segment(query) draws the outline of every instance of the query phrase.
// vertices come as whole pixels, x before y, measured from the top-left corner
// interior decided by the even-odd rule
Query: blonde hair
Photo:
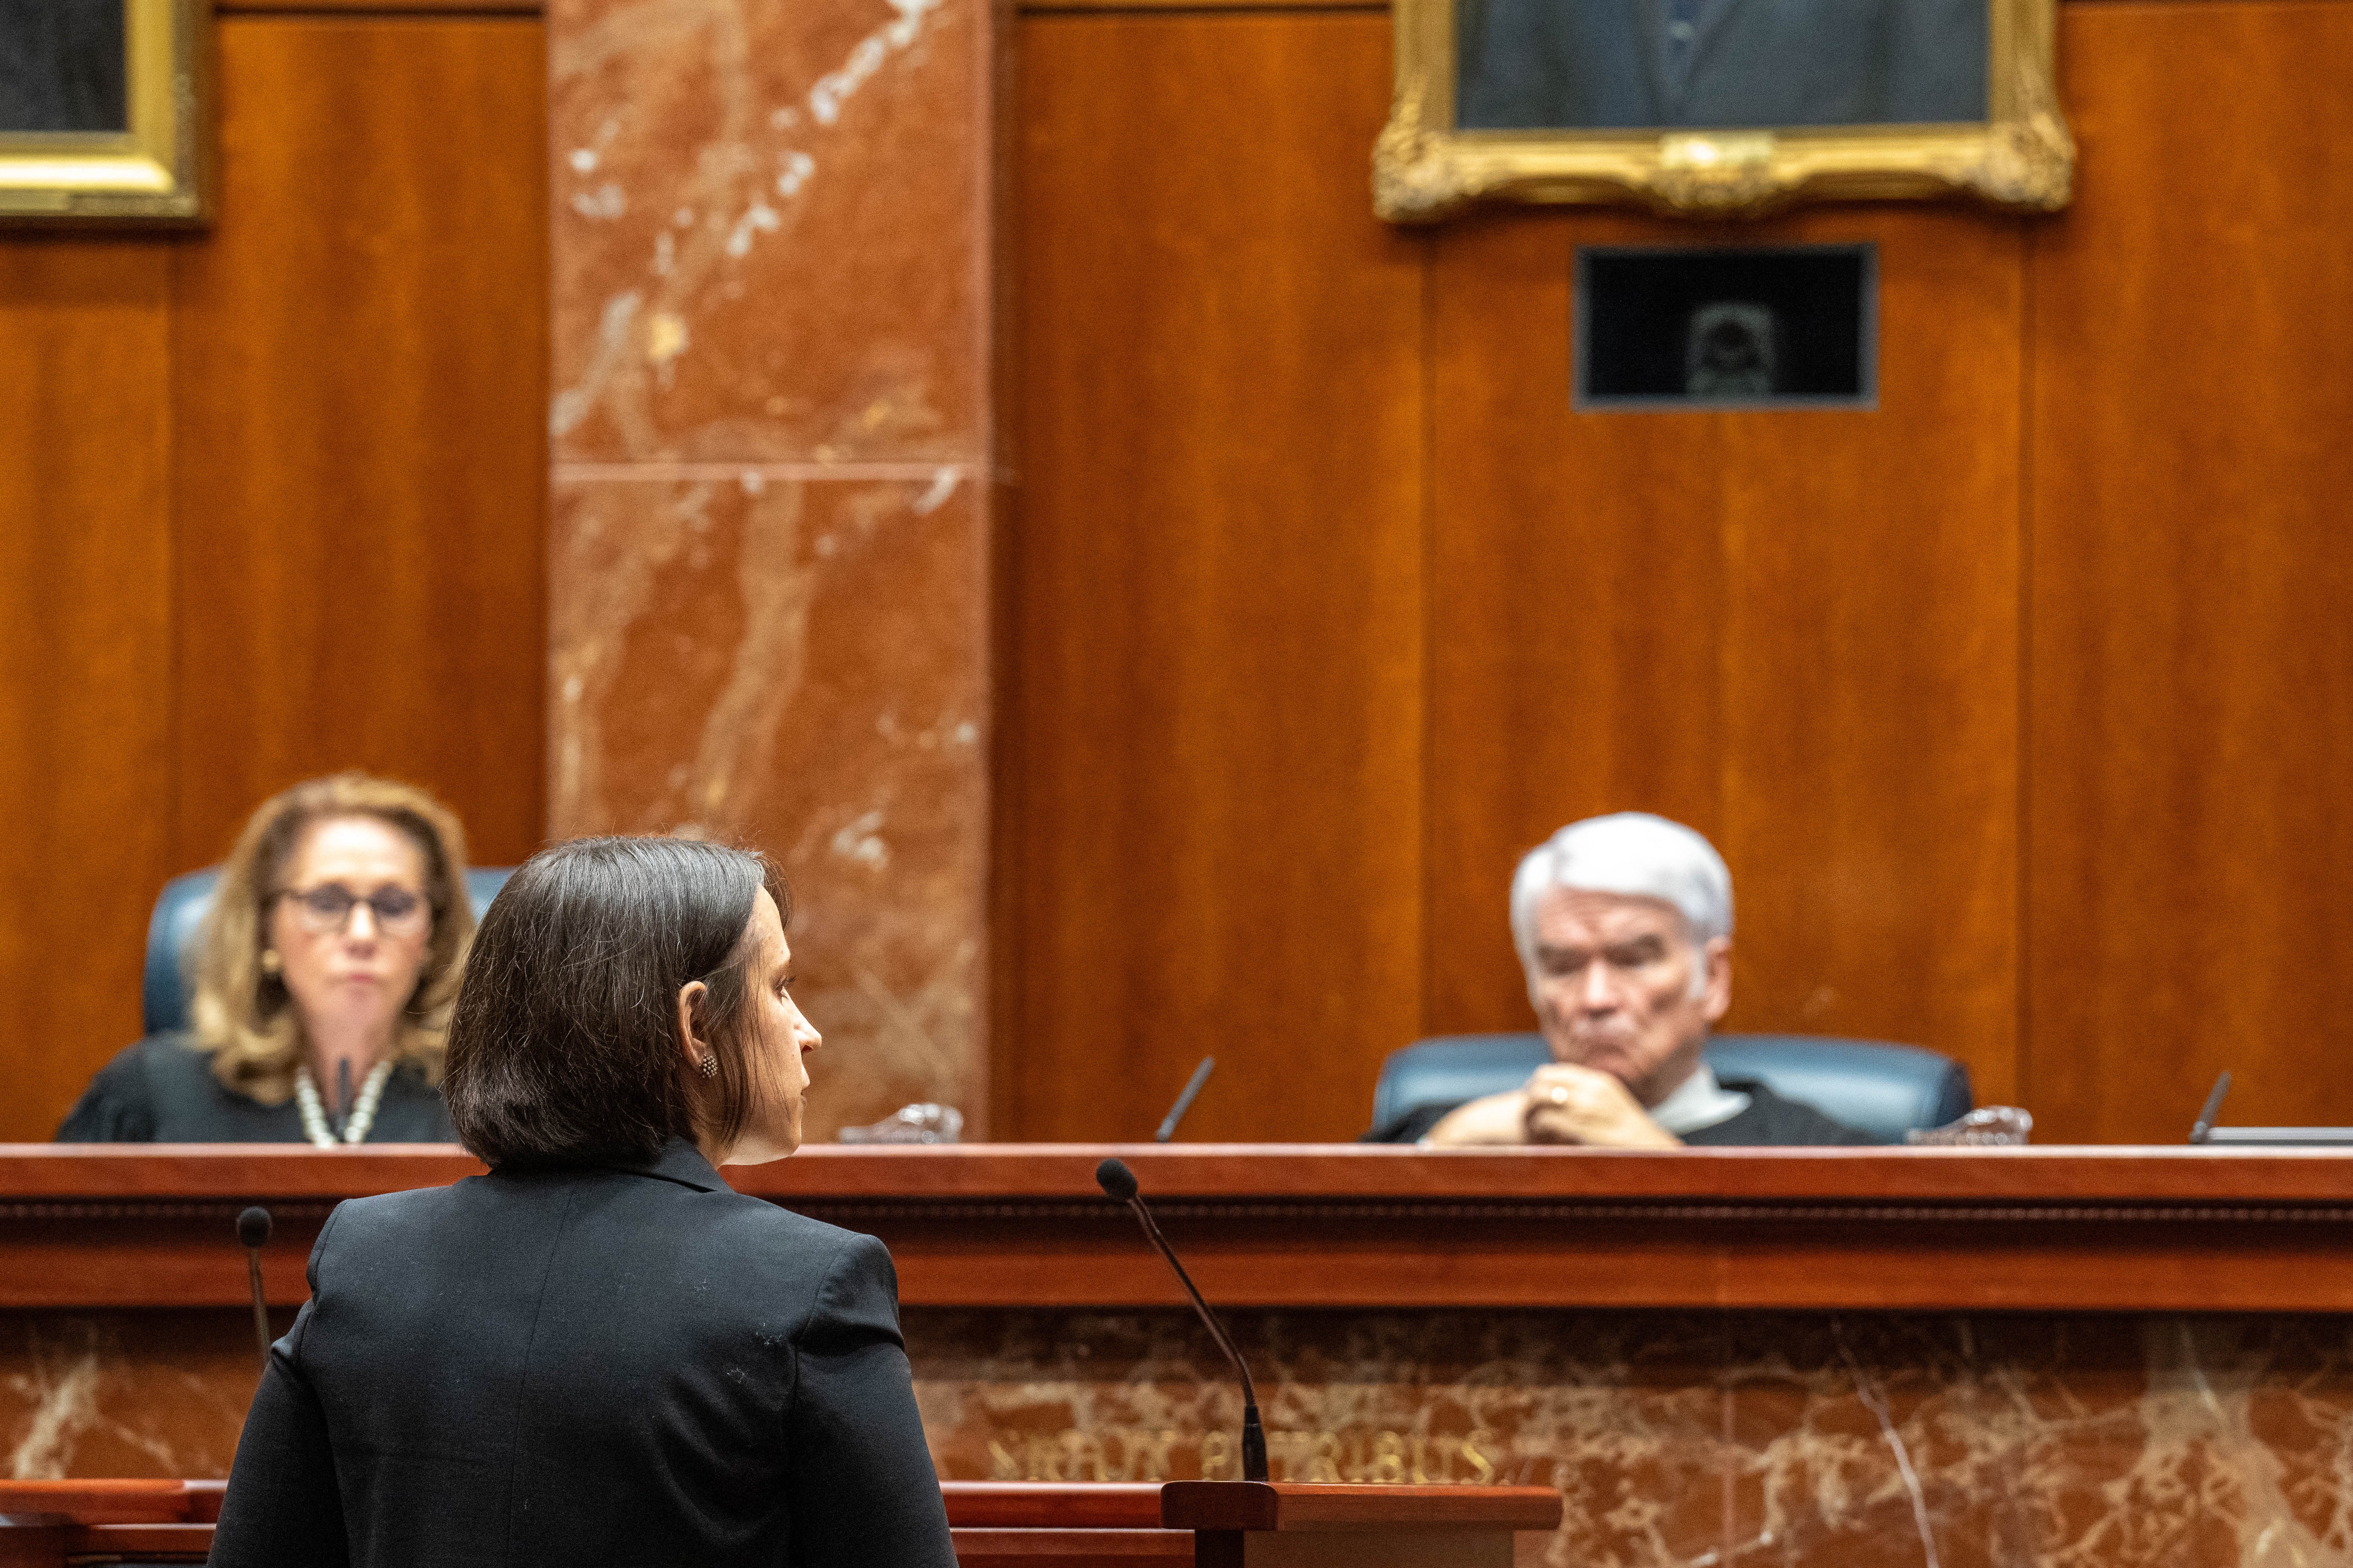
[[[424,890],[431,917],[430,935],[417,983],[396,1033],[392,1056],[439,1082],[447,1026],[475,923],[468,889],[463,830],[454,815],[431,795],[413,786],[352,772],[299,784],[267,801],[249,818],[223,867],[196,944],[193,1021],[199,1046],[211,1055],[213,1073],[225,1086],[267,1105],[283,1104],[290,1096],[304,1048],[299,1013],[280,976],[264,970],[265,917],[304,833],[313,823],[363,816],[380,820],[415,843],[424,862]]]

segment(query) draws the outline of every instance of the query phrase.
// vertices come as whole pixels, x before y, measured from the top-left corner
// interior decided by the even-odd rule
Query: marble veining
[[[549,6],[555,374],[551,409],[550,833],[673,832],[753,843],[783,862],[800,906],[793,931],[803,1003],[828,1041],[814,1064],[813,1137],[924,1099],[958,1104],[976,1136],[986,1131],[982,1022],[987,802],[987,191],[989,11],[973,0],[556,0]]]
[[[642,0],[559,3],[550,7],[556,387],[550,416],[557,464],[628,460],[984,461],[985,234],[979,174],[986,140],[985,16],[965,0]]]
[[[1887,1568],[2309,1568],[2353,1563],[2353,1321],[2327,1318],[1462,1311],[1248,1311],[1230,1314],[1259,1384],[1277,1479],[1554,1485],[1567,1503],[1559,1531],[1522,1540],[1522,1563],[1627,1568],[1870,1564]],[[1206,1335],[1180,1311],[1001,1311],[912,1308],[903,1313],[916,1392],[943,1478],[1142,1481],[1235,1474],[1240,1399]],[[236,1310],[0,1314],[0,1432],[16,1476],[224,1476],[255,1380],[249,1322]]]
[[[206,1311],[145,1314],[101,1313],[79,1316],[0,1313],[0,1442],[5,1442],[11,1479],[39,1479],[67,1477],[215,1478],[226,1476],[258,1376],[250,1316]]]
[[[1978,1565],[2335,1564],[2353,1562],[2353,1329],[2341,1320],[1810,1317],[1775,1314],[1320,1313],[1239,1313],[1239,1331],[1258,1377],[1276,1479],[1532,1482],[1559,1487],[1567,1503],[1563,1527],[1523,1560],[1561,1565],[1881,1564]],[[1178,1313],[972,1313],[923,1310],[908,1315],[920,1392],[943,1474],[975,1479],[1145,1479],[1231,1473],[1240,1404],[1205,1337]]]
[[[556,732],[550,805],[555,831],[671,831],[756,843],[779,859],[797,893],[794,935],[802,1003],[828,1039],[812,1063],[811,1131],[818,1138],[923,1099],[958,1103],[970,1118],[985,1101],[979,1023],[987,825],[985,635],[976,491],[932,483],[791,485],[613,483],[558,488],[551,596]]]

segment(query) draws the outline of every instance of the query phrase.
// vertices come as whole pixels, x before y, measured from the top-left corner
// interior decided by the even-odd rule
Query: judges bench
[[[1946,1560],[2128,1562],[2156,1530],[2195,1563],[2253,1562],[2256,1541],[2301,1542],[2311,1561],[2351,1552],[2334,1500],[2353,1491],[2353,1161],[2328,1152],[2102,1149],[1433,1152],[1345,1145],[1117,1147],[814,1148],[785,1164],[729,1172],[739,1188],[884,1237],[897,1259],[917,1388],[944,1479],[1117,1484],[1231,1474],[1239,1405],[1219,1360],[1126,1215],[1092,1188],[1093,1164],[1108,1152],[1128,1160],[1207,1294],[1229,1307],[1259,1382],[1278,1481],[1527,1483],[1558,1489],[1567,1510],[1545,1554],[1567,1562],[1767,1553],[1776,1561],[1912,1561],[1927,1533]],[[451,1151],[35,1149],[0,1153],[0,1409],[19,1474],[224,1475],[255,1362],[234,1214],[259,1201],[278,1220],[263,1272],[280,1327],[303,1295],[302,1257],[339,1198],[447,1181],[478,1168]]]

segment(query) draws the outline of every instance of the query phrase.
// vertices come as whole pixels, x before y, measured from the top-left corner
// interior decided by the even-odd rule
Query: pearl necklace
[[[328,1125],[320,1094],[306,1066],[297,1068],[294,1087],[303,1129],[308,1141],[316,1147],[329,1149],[363,1142],[373,1125],[383,1092],[394,1068],[389,1060],[380,1062],[372,1069],[355,1100],[339,1142]]]

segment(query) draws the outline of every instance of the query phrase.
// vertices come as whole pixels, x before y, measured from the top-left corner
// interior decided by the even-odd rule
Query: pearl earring
[[[259,962],[260,970],[266,974],[273,976],[280,974],[282,966],[282,961],[280,955],[273,948],[261,952]]]

